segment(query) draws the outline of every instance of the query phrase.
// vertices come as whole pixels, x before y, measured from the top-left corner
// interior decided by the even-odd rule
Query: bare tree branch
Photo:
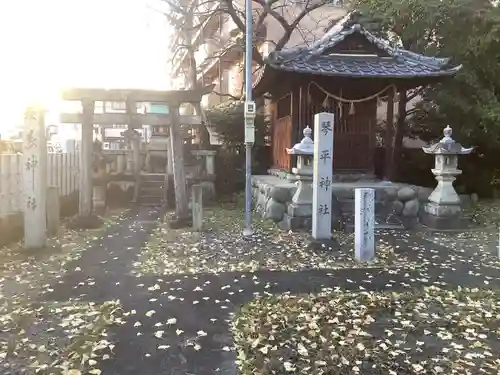
[[[227,93],[221,93],[214,90],[212,93],[218,96],[223,97],[228,97],[234,100],[240,100],[242,99],[241,96],[235,96],[231,94]]]

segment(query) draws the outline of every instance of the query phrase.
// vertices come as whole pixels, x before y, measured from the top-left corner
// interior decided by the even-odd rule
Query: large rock
[[[344,186],[340,185],[336,185],[332,190],[332,192],[339,201],[349,200],[354,199],[354,190],[353,186],[347,184]]]
[[[413,199],[406,202],[405,201],[404,207],[402,211],[402,215],[405,217],[416,217],[418,214],[420,206],[420,203],[418,199]]]
[[[433,190],[433,188],[423,187],[419,186],[418,188],[417,186],[417,195],[418,199],[422,202],[427,202],[429,197],[431,194]]]
[[[415,198],[416,196],[416,194],[415,190],[409,187],[404,187],[399,190],[397,195],[399,200],[403,202],[406,202],[411,200]]]
[[[271,188],[270,194],[271,198],[281,203],[285,203],[291,199],[290,190],[289,188],[280,186],[275,186]]]
[[[382,201],[391,202],[397,198],[398,196],[398,187],[393,185],[390,186],[386,186],[385,185],[383,189],[376,189],[375,192],[375,200],[378,201]]]
[[[268,219],[272,219],[273,221],[278,222],[282,221],[284,213],[285,213],[286,209],[285,205],[273,199],[269,199],[266,205],[265,215],[264,217]]]
[[[265,213],[267,201],[268,200],[264,194],[260,193],[257,198],[256,207],[256,211],[261,214],[263,215]]]
[[[404,208],[404,203],[398,200],[395,200],[392,205],[392,211],[397,215],[401,215],[402,212]]]

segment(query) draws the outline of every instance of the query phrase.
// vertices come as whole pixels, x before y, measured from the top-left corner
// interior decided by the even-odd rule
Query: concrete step
[[[142,188],[163,188],[163,187],[165,183],[162,181],[141,181],[140,184]]]
[[[138,200],[139,205],[158,206],[160,206],[164,204],[164,203],[161,197],[153,196],[140,196],[139,195]]]
[[[149,181],[162,182],[162,184],[165,180],[165,176],[167,175],[160,173],[142,173],[140,177],[142,182]]]
[[[164,194],[164,187],[162,186],[158,187],[141,187],[139,195],[142,196],[142,195],[151,196],[158,196],[162,197]]]

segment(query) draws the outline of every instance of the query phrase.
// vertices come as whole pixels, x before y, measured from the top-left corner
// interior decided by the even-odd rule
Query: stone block
[[[405,229],[415,229],[418,224],[418,217],[401,217],[401,223]]]
[[[377,189],[376,192],[376,200],[379,200],[377,192],[381,191],[383,192],[382,196],[380,200],[388,201],[393,201],[397,199],[398,193],[398,187],[396,186],[387,186],[382,189]]]
[[[415,198],[416,196],[416,192],[413,188],[409,187],[403,187],[398,191],[397,196],[400,201],[405,202],[409,201]]]
[[[375,256],[375,239],[374,235],[375,219],[375,189],[366,188],[355,189],[355,259],[358,261],[371,261]]]
[[[285,205],[270,198],[266,205],[265,215],[264,217],[268,219],[272,219],[273,221],[278,222],[282,221],[283,217],[285,213],[286,209]]]
[[[420,222],[425,226],[431,229],[437,230],[441,230],[460,229],[466,226],[463,220],[458,216],[448,216],[450,217],[432,215],[427,212],[423,212],[420,218]]]
[[[405,217],[416,217],[418,214],[420,206],[420,204],[419,200],[415,198],[404,203],[404,207],[402,211],[402,215]]]
[[[281,203],[285,203],[289,201],[291,199],[290,188],[281,186],[275,186],[271,188],[270,193],[271,198]]]
[[[289,203],[287,206],[287,213],[289,216],[296,217],[312,217],[312,203],[310,204],[301,204]]]
[[[193,229],[196,231],[201,231],[203,228],[203,200],[204,190],[202,185],[192,185],[192,200],[191,198],[192,205],[192,217]]]
[[[279,227],[284,230],[298,231],[303,230],[311,230],[312,224],[312,219],[305,217],[294,217],[289,215],[285,213],[283,217],[283,220],[279,223]]]
[[[424,209],[425,212],[431,215],[443,217],[459,217],[461,213],[461,209],[460,205],[450,205],[436,204],[432,202],[425,204]]]
[[[345,185],[347,186],[336,186],[332,188],[333,193],[339,201],[348,200],[353,200],[354,198],[354,190],[351,186]]]
[[[400,216],[403,211],[404,205],[405,207],[404,203],[398,200],[395,200],[392,204],[392,209],[394,213],[395,214]]]
[[[431,194],[433,190],[432,188],[424,187],[419,186],[418,188],[417,186],[417,198],[422,202],[426,202]]]

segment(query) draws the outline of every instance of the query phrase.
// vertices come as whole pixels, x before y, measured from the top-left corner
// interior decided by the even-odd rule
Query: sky
[[[146,0],[12,0],[0,2],[0,111],[0,131],[14,126],[27,103],[36,102],[46,105],[54,102],[59,88],[74,86],[87,87],[168,89],[170,83],[167,66],[169,29],[164,16],[148,7]]]

